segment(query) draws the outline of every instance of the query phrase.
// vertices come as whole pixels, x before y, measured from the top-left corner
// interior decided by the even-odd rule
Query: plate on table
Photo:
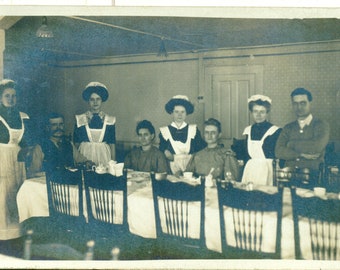
[[[167,180],[168,180],[172,182],[182,182],[192,185],[196,185],[200,184],[200,177],[198,178],[193,177],[189,178],[185,178],[182,176],[178,177],[174,175],[169,175],[167,176]]]
[[[138,182],[136,183],[146,181],[150,179],[150,174],[147,172],[131,171],[130,173],[129,170],[127,176],[128,180],[129,180],[133,182]]]
[[[312,190],[302,189],[297,189],[296,191],[297,195],[303,197],[307,198],[314,197],[315,195],[313,191]]]
[[[78,168],[70,167],[65,167],[65,169],[71,172],[75,172],[78,171]]]

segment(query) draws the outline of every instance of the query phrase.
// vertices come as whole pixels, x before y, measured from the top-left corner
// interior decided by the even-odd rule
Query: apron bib
[[[8,129],[9,133],[9,139],[8,146],[10,147],[17,146],[20,142],[23,136],[24,132],[24,128],[23,119],[25,116],[20,112],[22,127],[21,129],[15,129],[11,128],[5,120],[0,115],[0,120],[5,126]]]
[[[184,172],[190,159],[191,159],[192,155],[189,154],[190,150],[191,142],[192,137],[195,135],[196,127],[196,125],[189,125],[188,130],[188,134],[186,142],[184,143],[180,141],[175,141],[172,137],[170,131],[168,127],[161,128],[161,132],[164,138],[169,140],[174,151],[175,152],[173,161],[170,161],[170,167],[173,174],[174,174],[179,171],[183,171]]]
[[[105,120],[101,129],[90,129],[88,124],[85,125],[86,132],[89,139],[89,142],[82,142],[79,147],[79,150],[81,154],[82,154],[88,159],[92,161],[98,166],[101,164],[105,166],[107,165],[107,164],[111,159],[111,152],[110,147],[107,143],[103,142],[104,137],[107,124]]]
[[[272,159],[268,159],[266,158],[262,147],[265,139],[269,136],[273,134],[279,128],[275,126],[271,126],[259,141],[255,140],[251,140],[251,127],[247,128],[244,133],[249,136],[247,141],[248,145],[248,152],[251,159],[246,163],[243,174],[242,181],[244,183],[252,182],[256,185],[273,185],[273,176]]]

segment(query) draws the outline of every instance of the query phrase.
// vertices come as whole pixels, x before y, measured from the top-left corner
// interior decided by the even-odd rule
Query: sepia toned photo
[[[17,268],[192,269],[337,269],[340,256],[340,177],[340,126],[338,118],[340,111],[339,65],[340,53],[340,20],[332,12],[325,16],[302,16],[299,9],[291,9],[299,14],[295,17],[276,8],[278,16],[255,9],[224,8],[227,14],[209,7],[174,9],[172,14],[166,7],[157,9],[138,7],[120,12],[104,7],[83,10],[73,6],[71,10],[63,9],[53,12],[32,7],[32,11],[8,12],[0,17],[0,210],[0,264],[5,268]]]

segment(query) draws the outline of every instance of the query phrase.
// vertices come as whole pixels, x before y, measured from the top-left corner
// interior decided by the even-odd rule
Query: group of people
[[[325,150],[329,140],[330,128],[328,123],[312,115],[311,108],[313,98],[311,92],[303,88],[297,88],[292,91],[290,96],[293,110],[297,119],[281,128],[274,125],[268,121],[268,117],[271,107],[271,98],[261,95],[254,95],[248,99],[249,109],[254,121],[254,124],[245,128],[244,133],[246,139],[232,146],[238,157],[244,160],[245,164],[242,178],[242,182],[246,183],[251,181],[257,184],[268,185],[273,185],[273,159],[280,159],[280,167],[284,167],[309,169],[311,185],[316,185],[318,180],[320,165],[324,160]]]
[[[312,93],[303,88],[297,88],[291,94],[292,106],[298,119],[282,128],[269,123],[268,118],[271,107],[271,99],[263,95],[253,95],[248,100],[249,110],[255,123],[244,129],[245,139],[235,144],[230,149],[219,143],[222,133],[221,123],[217,119],[211,118],[205,121],[202,136],[197,126],[186,122],[186,116],[194,113],[194,106],[185,95],[177,95],[170,99],[165,106],[165,111],[173,117],[171,124],[160,128],[159,137],[159,147],[153,146],[157,131],[149,120],[143,120],[136,124],[136,132],[140,145],[131,150],[125,157],[124,166],[133,170],[161,172],[179,175],[188,170],[198,175],[210,175],[214,178],[224,178],[227,172],[233,179],[246,183],[250,181],[257,184],[273,185],[273,174],[272,159],[277,158],[282,159],[286,166],[309,168],[316,171],[323,160],[324,153],[329,137],[329,125],[311,114]],[[33,176],[42,171],[48,172],[61,168],[73,167],[80,163],[90,168],[94,165],[105,165],[111,160],[116,160],[116,119],[101,110],[102,103],[108,99],[109,93],[105,85],[98,82],[91,82],[85,87],[82,96],[89,106],[89,111],[75,116],[73,140],[66,139],[64,132],[64,116],[54,112],[46,116],[46,136],[37,145],[30,145],[26,125],[29,118],[27,114],[18,111],[16,104],[16,93],[14,80],[1,80],[0,86],[0,240],[15,238],[20,236],[20,231],[16,206],[16,194],[26,175]],[[29,158],[26,164],[18,158],[22,150]],[[244,168],[241,173],[238,159],[244,159]]]

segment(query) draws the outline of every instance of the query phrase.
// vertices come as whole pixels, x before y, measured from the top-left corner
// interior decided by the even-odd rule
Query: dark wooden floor
[[[94,260],[108,260],[112,259],[111,250],[117,246],[120,250],[119,260],[148,260],[171,259],[220,259],[221,255],[218,253],[207,251],[198,250],[194,252],[188,252],[188,250],[178,249],[175,247],[160,247],[157,243],[155,239],[147,239],[127,233],[118,237],[111,238],[107,237],[98,237],[95,239],[94,254]],[[31,260],[80,260],[84,258],[87,250],[86,244],[91,239],[76,229],[71,232],[58,232],[53,223],[51,224],[49,218],[31,218],[23,224],[24,230],[31,229],[34,231],[32,238],[32,246],[31,250],[32,254]],[[0,241],[0,253],[19,258],[23,257],[24,246],[26,237],[4,241]]]

